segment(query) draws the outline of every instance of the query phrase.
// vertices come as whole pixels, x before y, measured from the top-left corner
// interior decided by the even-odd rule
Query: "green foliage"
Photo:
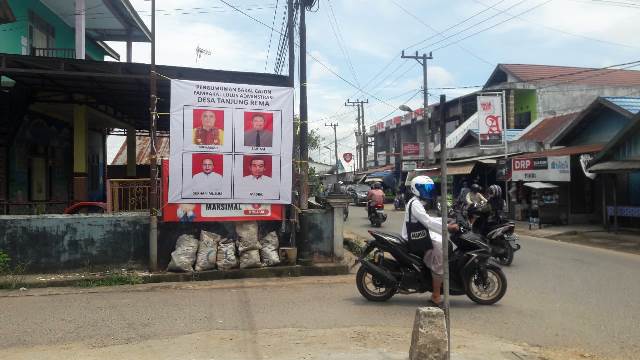
[[[104,277],[93,279],[83,279],[77,282],[75,286],[88,288],[93,287],[109,286],[130,285],[134,285],[141,284],[144,282],[142,278],[136,274],[118,273],[120,274],[111,274]]]
[[[4,251],[0,251],[0,275],[4,275],[5,274],[9,271],[11,258]]]

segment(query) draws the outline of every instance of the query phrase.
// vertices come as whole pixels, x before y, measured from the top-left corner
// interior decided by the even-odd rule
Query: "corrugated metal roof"
[[[543,143],[547,143],[551,142],[552,138],[559,134],[559,132],[578,116],[579,112],[546,118],[537,122],[535,126],[522,135],[519,139],[522,140],[529,140]]]
[[[560,66],[517,64],[500,64],[499,66],[523,82],[541,83],[550,84],[564,83],[590,85],[603,86],[640,86],[640,71],[612,69],[587,68]]]
[[[136,157],[136,165],[149,165],[150,139],[148,136],[136,136],[136,148],[137,152]],[[169,137],[157,137],[157,145],[156,143],[157,151],[158,163],[160,163],[160,159],[169,159],[169,146],[170,144]],[[127,145],[125,140],[110,165],[126,165],[127,161]]]
[[[626,110],[632,113],[632,114],[636,114],[640,112],[640,97],[602,97],[605,99]]]
[[[581,145],[548,150],[540,152],[534,153],[529,153],[517,156],[519,158],[531,158],[553,156],[560,156],[580,154],[595,153],[600,151],[604,148],[604,144],[591,144],[587,145]]]

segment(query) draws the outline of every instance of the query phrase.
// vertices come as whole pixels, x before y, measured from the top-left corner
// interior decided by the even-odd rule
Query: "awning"
[[[450,175],[467,175],[471,173],[473,169],[476,164],[475,165],[475,162],[469,164],[453,165],[448,165],[447,168],[447,174]]]
[[[558,186],[553,184],[541,182],[528,182],[523,184],[525,185],[523,186],[529,187],[535,189],[543,189],[558,188]]]
[[[582,145],[567,147],[556,149],[552,149],[540,152],[524,154],[517,156],[519,158],[532,158],[554,156],[561,156],[581,154],[595,153],[600,151],[604,148],[604,144],[590,144],[588,145]]]
[[[636,171],[640,171],[640,161],[607,161],[605,162],[598,163],[588,168],[588,172],[601,173],[626,172]]]

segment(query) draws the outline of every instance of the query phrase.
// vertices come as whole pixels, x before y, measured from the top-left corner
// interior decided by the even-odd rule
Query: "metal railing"
[[[71,48],[43,48],[31,47],[31,56],[46,57],[67,58],[71,59],[75,58],[75,49]]]
[[[150,179],[111,179],[107,181],[107,211],[111,213],[124,212],[148,212],[150,208],[150,191],[151,193]],[[158,186],[157,203],[161,205],[161,184],[158,179]]]

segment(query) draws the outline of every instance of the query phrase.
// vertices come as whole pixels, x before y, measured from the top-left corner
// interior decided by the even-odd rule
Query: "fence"
[[[111,179],[107,181],[107,211],[112,213],[123,212],[148,212],[150,208],[151,188],[150,179]],[[161,204],[161,182],[158,180],[157,204]]]
[[[75,49],[69,48],[41,48],[31,47],[31,56],[44,57],[68,58],[72,59],[75,58]]]

